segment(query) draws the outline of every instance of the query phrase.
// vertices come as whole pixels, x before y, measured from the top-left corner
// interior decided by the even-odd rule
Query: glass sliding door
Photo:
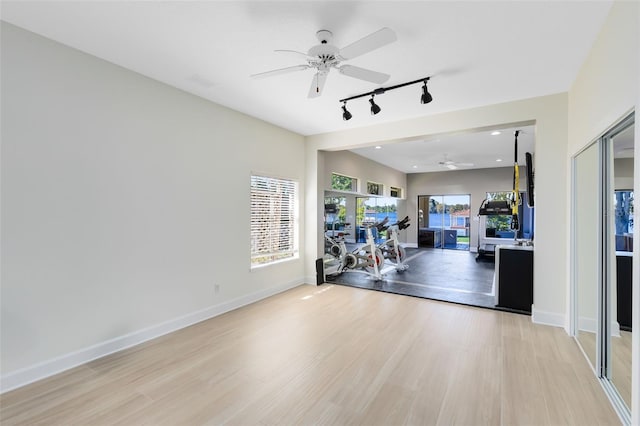
[[[426,195],[418,197],[418,246],[448,249],[469,250],[470,226],[470,195]]]

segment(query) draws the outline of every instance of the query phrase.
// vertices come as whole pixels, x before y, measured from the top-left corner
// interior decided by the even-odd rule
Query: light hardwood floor
[[[611,336],[611,353],[612,357],[611,370],[611,381],[624,401],[628,408],[631,406],[632,365],[632,332],[620,331],[619,337]],[[596,351],[596,334],[582,331],[579,334],[579,341],[584,351],[592,365],[595,365]]]
[[[531,324],[530,317],[341,286],[302,286],[262,301],[0,396],[2,425],[29,424],[93,425],[308,424],[406,424],[479,425],[620,424],[576,343],[561,329]]]

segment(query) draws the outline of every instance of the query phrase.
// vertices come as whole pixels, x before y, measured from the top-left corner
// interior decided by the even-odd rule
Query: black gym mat
[[[494,309],[495,301],[493,284],[494,278],[494,262],[476,262],[476,254],[465,251],[447,250],[426,248],[416,249],[406,248],[408,269],[403,272],[399,272],[387,262],[383,269],[384,274],[382,280],[377,280],[373,277],[359,272],[345,272],[339,275],[327,278],[327,282],[367,289],[457,303]]]

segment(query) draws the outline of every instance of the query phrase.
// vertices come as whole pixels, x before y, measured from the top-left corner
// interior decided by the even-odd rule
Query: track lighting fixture
[[[432,95],[428,92],[427,85],[427,80],[429,79],[425,79],[423,83],[423,88],[422,86],[423,93],[421,97],[421,103],[423,104],[427,104],[431,102],[433,98],[432,99]]]
[[[369,101],[371,105],[370,111],[371,109],[371,114],[374,115],[378,114],[381,110],[381,109],[374,101],[374,95],[371,95],[371,99]]]
[[[346,109],[346,103],[345,101],[343,107],[342,105],[343,113],[343,120],[346,121],[350,120],[352,118],[352,114]]]
[[[346,102],[350,100],[367,96],[372,96],[369,100],[371,114],[374,115],[378,114],[381,110],[380,106],[377,105],[374,100],[374,96],[377,95],[383,94],[388,91],[409,85],[419,83],[423,83],[422,89],[421,102],[423,104],[430,103],[433,99],[427,88],[427,83],[431,77],[426,77],[413,81],[400,84],[386,88],[379,88],[369,92],[339,100],[343,104],[342,108],[343,112],[343,120],[347,121],[351,119],[352,115],[346,108]]]

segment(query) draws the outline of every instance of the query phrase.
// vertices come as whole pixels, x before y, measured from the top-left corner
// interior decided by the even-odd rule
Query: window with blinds
[[[298,226],[297,209],[298,183],[292,180],[252,175],[251,184],[251,268],[258,267],[298,256],[297,241]]]

